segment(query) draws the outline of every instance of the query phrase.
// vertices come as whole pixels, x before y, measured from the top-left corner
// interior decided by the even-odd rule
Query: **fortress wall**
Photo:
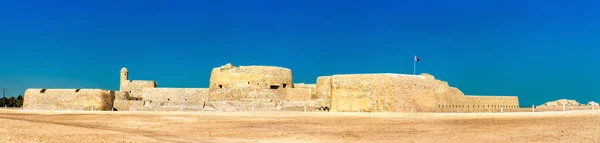
[[[331,93],[331,76],[321,76],[317,78],[316,90],[316,94],[317,98],[324,99],[329,98]]]
[[[206,101],[208,101],[208,88],[144,88],[142,97],[145,102],[146,100],[145,106],[192,106],[196,107],[199,106],[201,107],[205,105]]]
[[[115,91],[115,99],[126,100],[130,99],[129,98],[129,92]]]
[[[212,101],[243,101],[266,100],[278,100],[280,99],[280,95],[284,94],[288,91],[287,90],[279,89],[268,89],[248,88],[240,88],[236,89],[209,89],[209,100]]]
[[[116,111],[142,111],[142,110],[144,106],[144,102],[141,100],[131,100],[115,99],[113,104]]]
[[[398,101],[400,109],[399,107],[394,111],[411,112],[409,111],[419,112],[423,112],[434,111],[437,106],[437,103],[435,95],[436,89],[436,81],[433,76],[426,74],[420,75],[396,75],[398,85],[397,89],[400,94],[395,98],[400,98]]]
[[[316,88],[316,84],[312,84],[298,83],[294,83],[294,87],[292,88]]]
[[[130,91],[129,97],[142,97],[142,93],[144,88],[155,88],[157,87],[157,83],[155,81],[141,80],[134,80],[132,81],[128,81],[122,82],[120,87],[120,91],[124,92],[125,91]]]
[[[209,89],[209,103],[207,108],[211,108],[217,111],[250,111],[254,108],[255,111],[277,111],[277,106],[283,106],[282,103],[283,98],[286,96],[288,89],[264,89],[254,88],[248,87],[250,88],[228,89]]]
[[[430,112],[438,110],[440,104],[452,104],[483,103],[495,103],[514,102],[517,98],[491,97],[465,97],[463,93],[458,89],[453,87],[449,87],[447,82],[437,80],[432,76],[427,74],[417,75],[391,74],[356,74],[352,75],[335,75],[331,77],[331,111],[355,112],[359,110],[378,112],[388,111],[393,112],[408,112],[412,111],[419,112]],[[322,87],[327,87],[325,77],[317,81],[317,95],[323,95]]]
[[[500,107],[514,106],[518,106],[519,105],[518,101],[518,97],[514,96],[474,96],[468,95],[470,96],[464,96],[462,100],[462,105],[501,105]]]
[[[495,112],[499,112],[503,109],[511,109],[518,108],[519,104],[518,101],[518,97],[514,96],[465,96],[458,88],[452,87],[447,86],[447,83],[442,81],[436,81],[435,86],[435,92],[437,107],[436,111],[449,112]]]
[[[317,78],[317,79],[315,96],[317,101],[318,106],[322,106],[329,107],[331,103],[331,76],[321,76]]]
[[[441,104],[445,104],[443,103],[447,102],[446,91],[447,93],[449,89],[450,91],[449,85],[447,82],[439,80],[435,80],[433,84],[434,88],[435,98],[436,103]]]
[[[213,69],[211,75],[209,89],[231,89],[251,87],[265,89],[269,89],[273,86],[277,86],[280,88],[292,88],[292,74],[290,69],[278,67],[268,66],[244,66],[236,67],[230,64],[229,64]]]
[[[448,91],[445,94],[444,92],[445,100],[446,98],[448,104],[457,105],[464,105],[464,101],[465,102],[463,99],[464,97],[464,93],[462,91],[455,87],[449,87]]]
[[[518,98],[515,96],[465,96],[458,98],[454,101],[447,104],[439,104],[437,111],[446,112],[502,112],[507,112],[520,111],[519,107]]]
[[[294,88],[299,89],[309,89],[310,98],[313,99],[317,99],[316,92],[317,92],[316,89],[316,84],[309,84],[299,83],[295,83],[294,86]]]
[[[331,77],[331,111],[347,112],[368,111],[366,112],[389,111],[399,108],[400,95],[398,76],[394,74],[352,74],[350,75],[335,75]]]
[[[285,95],[283,95],[282,99],[284,100],[288,100],[299,101],[297,100],[303,101],[307,101],[313,99],[310,97],[312,97],[314,89],[310,88],[288,88],[290,89],[285,89],[286,91]]]
[[[463,103],[461,102],[465,102],[460,99],[463,99],[464,95],[464,93],[457,88],[453,87],[439,87],[443,89],[444,89],[442,93],[436,93],[436,96],[438,100],[437,104],[442,104],[457,105]]]
[[[115,98],[115,93],[110,91],[98,89],[29,89],[25,91],[24,102],[24,108],[31,110],[98,110],[112,110],[113,106],[113,102]]]

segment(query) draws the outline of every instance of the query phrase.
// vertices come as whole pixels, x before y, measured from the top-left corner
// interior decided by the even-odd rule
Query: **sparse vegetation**
[[[23,104],[23,96],[21,95],[17,96],[16,98],[14,97],[7,98],[5,97],[0,98],[0,105],[3,107],[21,107]]]

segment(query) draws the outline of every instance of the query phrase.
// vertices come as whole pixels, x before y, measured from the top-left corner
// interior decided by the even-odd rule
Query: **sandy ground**
[[[579,111],[530,113],[314,113],[292,112],[231,112],[227,113],[215,112],[102,112],[80,111],[40,111],[0,110],[0,139],[4,142],[160,142],[342,142],[524,142],[600,142],[600,111]]]

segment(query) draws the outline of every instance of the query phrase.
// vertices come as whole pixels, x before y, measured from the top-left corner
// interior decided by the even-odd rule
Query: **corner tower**
[[[123,67],[120,72],[120,83],[122,83],[126,81],[128,81],[128,72],[127,68]]]

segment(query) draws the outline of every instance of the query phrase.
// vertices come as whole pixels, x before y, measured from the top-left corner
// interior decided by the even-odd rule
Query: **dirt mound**
[[[563,104],[568,107],[577,106],[584,106],[584,104],[581,104],[575,100],[559,99],[560,100],[552,101],[548,102],[542,105],[539,106],[544,107],[562,107],[563,105]]]

